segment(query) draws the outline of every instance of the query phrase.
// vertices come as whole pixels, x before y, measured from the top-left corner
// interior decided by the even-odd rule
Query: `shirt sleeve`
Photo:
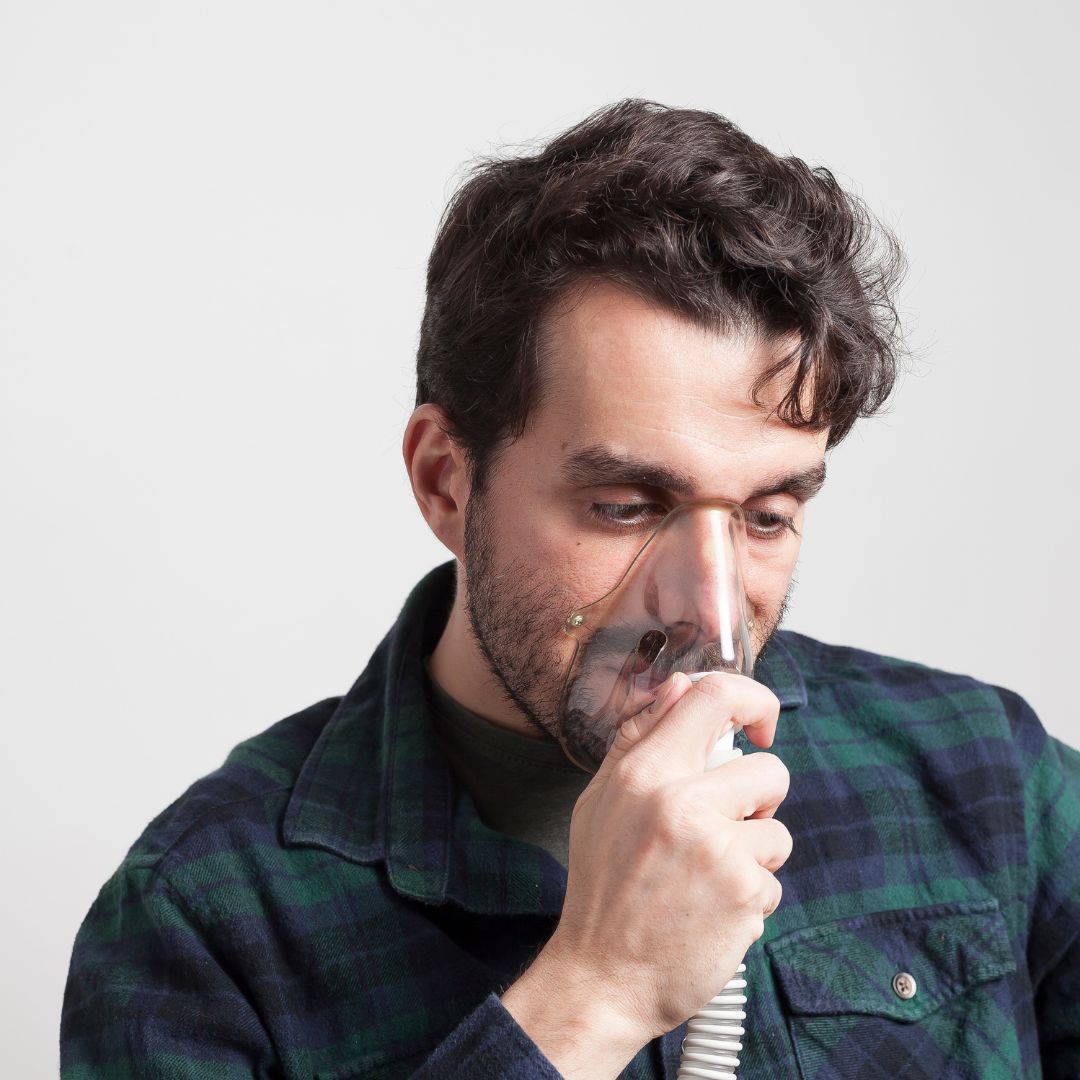
[[[77,934],[70,965],[61,1020],[61,1077],[68,1080],[154,1077],[158,1080],[203,1080],[207,1077],[242,1078],[277,1076],[272,1045],[251,1005],[207,943],[179,897],[151,867],[123,866],[102,890]]]
[[[527,1034],[505,1007],[497,994],[492,992],[447,1035],[409,1080],[449,1080],[466,1077],[482,1080],[562,1080],[562,1075]]]
[[[1027,702],[1017,694],[998,688],[1011,722],[1023,772],[1025,796],[1024,814],[1029,858],[1030,931],[1028,945],[1028,964],[1038,1024],[1041,1062],[1046,1080],[1072,1080],[1080,1075],[1080,752],[1048,734]]]
[[[310,1076],[310,1068],[302,1061],[283,1062],[250,1001],[192,915],[182,896],[151,868],[126,865],[105,885],[79,930],[72,954],[61,1020],[61,1080],[114,1080],[151,1077],[155,1080],[230,1080]],[[560,1074],[492,991],[437,1045],[413,1075],[417,1080],[562,1080]]]

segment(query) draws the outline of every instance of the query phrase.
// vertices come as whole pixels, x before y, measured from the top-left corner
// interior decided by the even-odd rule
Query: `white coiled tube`
[[[744,1029],[747,982],[742,976],[746,969],[745,963],[741,963],[723,989],[689,1020],[686,1035],[682,1043],[677,1079],[696,1078],[703,1080],[737,1080],[735,1071],[738,1067]],[[719,738],[706,762],[706,770],[711,769],[742,755],[742,750],[733,746],[735,731],[734,727]],[[694,683],[709,673],[701,672],[689,676]]]
[[[742,1050],[743,1020],[747,1017],[743,1007],[747,1001],[744,991],[748,983],[740,974],[746,971],[745,964],[740,964],[735,975],[715,997],[691,1018],[681,1048],[682,1054],[677,1074],[678,1080],[691,1077],[707,1080],[736,1080],[736,1070],[739,1065],[738,1052]]]

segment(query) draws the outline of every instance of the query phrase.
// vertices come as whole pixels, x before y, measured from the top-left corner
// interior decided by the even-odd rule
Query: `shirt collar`
[[[445,625],[454,593],[455,563],[449,562],[430,572],[411,592],[395,625],[379,645],[362,675],[342,700],[300,770],[282,827],[286,843],[317,847],[362,864],[384,862],[391,885],[399,894],[434,905],[452,901],[471,911],[495,914],[560,914],[567,872],[547,851],[484,826],[472,798],[457,780],[437,743],[424,688],[423,657],[433,650]]]
[[[771,689],[778,699],[782,710],[806,706],[808,701],[806,684],[798,664],[787,643],[787,631],[775,632],[757,658],[754,667],[754,678]]]
[[[285,843],[318,847],[364,865],[384,861],[390,883],[398,893],[431,904],[454,902],[468,910],[493,914],[542,914],[559,916],[565,891],[566,871],[546,850],[485,827],[469,794],[457,780],[437,744],[424,688],[423,657],[433,650],[444,627],[454,595],[456,565],[452,560],[430,571],[411,592],[394,626],[377,648],[365,670],[340,703],[309,754],[296,781],[283,824]],[[760,656],[754,676],[775,691],[784,709],[806,704],[804,678],[779,632]]]

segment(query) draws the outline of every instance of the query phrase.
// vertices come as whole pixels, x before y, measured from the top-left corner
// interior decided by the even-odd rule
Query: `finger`
[[[780,904],[782,899],[783,889],[781,883],[774,877],[770,874],[771,881],[766,883],[767,895],[769,897],[763,910],[763,916],[767,918],[776,911]]]
[[[620,726],[601,766],[601,770],[608,770],[634,747],[640,743],[659,721],[691,688],[691,681],[684,673],[676,672],[659,687],[657,696],[652,703]]]
[[[734,685],[746,691],[744,713],[733,717],[734,722],[744,728],[750,741],[759,747],[768,748],[773,744],[781,704],[772,690],[747,676],[732,672],[711,672],[694,684],[702,693],[722,699],[731,692]]]
[[[791,774],[777,755],[766,752],[755,752],[730,761],[693,779],[690,784],[699,791],[688,790],[687,794],[692,798],[698,793],[697,802],[715,808],[717,812],[734,821],[771,818],[788,793]]]
[[[766,819],[747,819],[738,823],[739,842],[744,844],[757,863],[770,872],[775,872],[785,863],[790,856],[793,844],[791,833],[783,823],[773,818]]]
[[[710,674],[685,691],[676,702],[667,704],[665,712],[640,740],[634,753],[650,759],[661,778],[691,775],[704,770],[706,760],[721,733],[732,723],[745,727],[756,745],[771,745],[779,713],[779,700],[770,689],[741,674],[725,672]]]

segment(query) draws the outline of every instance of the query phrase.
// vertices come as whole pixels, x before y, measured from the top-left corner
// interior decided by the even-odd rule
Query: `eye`
[[[588,513],[590,517],[604,525],[618,529],[631,530],[655,526],[668,512],[668,507],[655,503],[634,502],[630,503],[594,503],[589,506]],[[793,518],[770,510],[744,510],[748,533],[754,538],[768,542],[778,541],[788,533],[799,535],[795,527]]]
[[[638,502],[618,504],[593,503],[589,507],[588,512],[589,516],[605,525],[626,529],[631,529],[655,524],[667,513],[667,509],[659,504]]]
[[[768,510],[752,510],[744,511],[749,533],[754,537],[768,541],[775,541],[780,539],[788,532],[797,536],[800,535],[794,525],[793,518]]]

